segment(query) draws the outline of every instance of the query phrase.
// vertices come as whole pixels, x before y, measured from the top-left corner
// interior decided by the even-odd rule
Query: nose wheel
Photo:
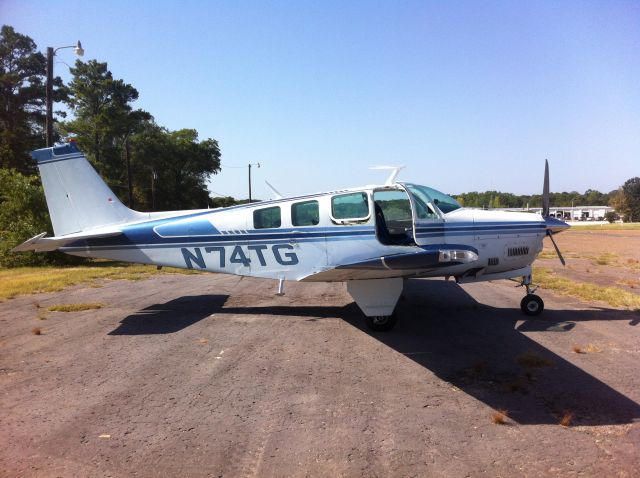
[[[544,303],[542,299],[538,296],[534,294],[527,294],[522,300],[520,304],[521,309],[524,314],[530,316],[536,316],[542,313],[544,309]]]
[[[526,287],[526,295],[521,301],[520,306],[523,313],[529,316],[537,316],[541,314],[544,309],[544,301],[537,295],[534,293],[538,287],[533,285],[531,275],[526,276],[523,276],[520,285]]]

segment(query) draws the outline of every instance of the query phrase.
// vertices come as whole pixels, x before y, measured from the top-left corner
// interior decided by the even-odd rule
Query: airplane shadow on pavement
[[[200,321],[221,310],[229,295],[200,295],[198,296],[183,296],[162,304],[155,304],[145,308],[123,319],[115,330],[111,331],[108,335],[138,335],[175,333]]]
[[[520,424],[557,424],[566,410],[574,415],[573,425],[606,425],[630,423],[640,418],[640,405],[593,376],[544,347],[521,332],[534,331],[568,332],[579,322],[591,320],[619,320],[635,326],[634,313],[614,310],[546,310],[541,318],[526,320],[517,328],[516,323],[525,319],[519,309],[501,309],[481,304],[454,282],[409,280],[397,309],[400,319],[392,333],[371,333],[359,319],[353,325],[431,371],[439,377],[493,408],[507,410],[511,419]]]
[[[527,336],[522,332],[569,332],[580,322],[592,320],[611,320],[626,321],[630,327],[637,324],[637,313],[614,310],[545,310],[543,317],[526,320],[516,303],[516,308],[496,308],[479,303],[461,287],[453,282],[438,280],[408,280],[396,312],[399,316],[398,325],[390,332],[373,332],[366,328],[358,307],[353,303],[343,306],[265,306],[223,307],[221,313],[307,317],[311,320],[338,317],[429,370],[439,377],[494,409],[506,409],[513,421],[522,424],[557,424],[566,411],[573,413],[573,425],[606,425],[630,423],[640,418],[640,405]]]
[[[166,334],[176,332],[216,313],[305,317],[312,321],[338,317],[425,368],[493,409],[506,409],[513,421],[522,424],[557,424],[564,411],[570,411],[574,417],[573,425],[607,425],[632,423],[640,418],[640,405],[593,376],[526,336],[523,332],[570,332],[578,322],[593,320],[620,320],[631,326],[637,325],[637,313],[614,310],[546,310],[541,318],[525,319],[519,308],[497,308],[481,304],[454,282],[408,280],[396,311],[400,318],[395,329],[389,332],[373,332],[366,328],[362,315],[354,302],[344,306],[258,306],[224,307],[228,295],[205,295],[180,297],[163,304],[155,304],[123,319],[118,327],[110,335]]]

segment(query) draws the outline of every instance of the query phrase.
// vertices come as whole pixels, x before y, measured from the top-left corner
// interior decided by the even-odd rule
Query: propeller
[[[545,221],[546,227],[546,234],[550,239],[558,256],[559,259],[563,266],[567,266],[565,260],[553,237],[554,232],[560,232],[570,226],[562,221],[550,217],[550,213],[549,173],[548,160],[545,159],[545,166],[542,201],[543,205],[542,210],[542,215]]]

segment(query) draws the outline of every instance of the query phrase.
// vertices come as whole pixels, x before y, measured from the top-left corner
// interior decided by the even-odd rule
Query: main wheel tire
[[[373,331],[387,331],[392,329],[396,324],[397,320],[397,316],[395,314],[388,316],[381,316],[365,317],[366,326]]]
[[[531,316],[536,316],[541,314],[544,309],[544,303],[542,299],[538,296],[534,294],[527,294],[522,300],[520,304],[522,312],[526,315]]]

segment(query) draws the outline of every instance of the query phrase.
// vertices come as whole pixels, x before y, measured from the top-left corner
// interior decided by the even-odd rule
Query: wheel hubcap
[[[537,302],[533,301],[529,301],[527,305],[527,309],[531,312],[536,312],[539,308]]]
[[[384,316],[376,316],[374,317],[373,318],[373,323],[377,325],[383,325],[387,323],[388,321],[388,317]]]

